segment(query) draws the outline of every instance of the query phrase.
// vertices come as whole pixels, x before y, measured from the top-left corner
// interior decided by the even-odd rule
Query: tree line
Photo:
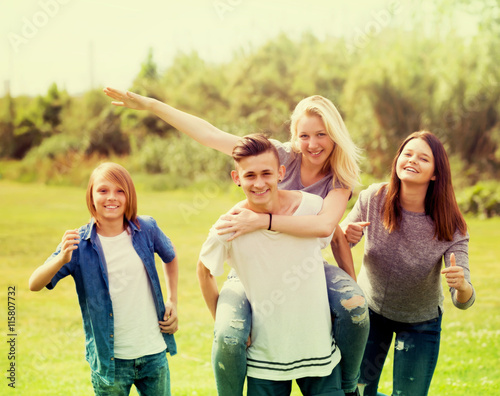
[[[498,67],[500,35],[495,34],[495,21],[488,20],[489,27],[474,37],[463,37],[451,31],[445,35],[435,36],[419,34],[418,29],[386,28],[356,45],[344,38],[330,37],[320,39],[308,32],[296,40],[282,33],[255,50],[236,53],[231,61],[217,64],[204,61],[196,52],[178,54],[170,67],[162,69],[155,63],[154,54],[150,51],[131,87],[122,87],[166,102],[180,109],[202,117],[222,129],[238,135],[262,131],[282,141],[289,139],[289,117],[296,103],[306,96],[317,94],[330,98],[339,109],[356,144],[365,150],[364,173],[376,179],[385,178],[394,154],[402,139],[413,131],[427,129],[435,133],[445,144],[460,184],[464,187],[497,180],[500,173],[499,126],[500,71]],[[13,159],[30,167],[34,178],[37,172],[50,172],[46,179],[74,170],[74,165],[112,156],[129,157],[133,168],[149,174],[172,174],[177,180],[198,178],[202,175],[227,175],[231,165],[228,159],[191,141],[169,125],[148,113],[113,107],[100,90],[92,90],[78,97],[70,95],[53,84],[43,97],[7,96],[0,99],[0,158]]]

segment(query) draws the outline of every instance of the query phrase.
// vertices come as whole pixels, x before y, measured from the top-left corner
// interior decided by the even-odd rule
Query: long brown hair
[[[86,197],[87,206],[92,217],[98,222],[96,209],[94,205],[93,192],[94,182],[97,176],[102,176],[110,182],[119,186],[124,191],[126,198],[126,209],[124,215],[124,224],[126,224],[126,220],[130,221],[140,227],[137,217],[137,197],[135,187],[129,172],[121,165],[111,162],[107,162],[101,164],[95,168],[90,177],[87,188]]]
[[[391,175],[389,183],[381,188],[378,193],[381,193],[385,188],[387,191],[386,199],[381,211],[384,226],[390,233],[398,229],[402,218],[402,209],[400,201],[401,182],[396,172],[396,167],[398,159],[407,143],[413,139],[422,139],[428,144],[432,151],[434,159],[435,169],[435,180],[431,181],[427,189],[425,200],[424,202],[426,215],[430,216],[434,223],[435,227],[435,232],[434,236],[441,240],[451,241],[457,228],[463,236],[467,231],[467,226],[464,218],[459,209],[455,196],[452,184],[451,171],[447,154],[442,143],[435,135],[428,131],[421,131],[413,133],[406,138],[399,148],[397,153],[393,161]]]

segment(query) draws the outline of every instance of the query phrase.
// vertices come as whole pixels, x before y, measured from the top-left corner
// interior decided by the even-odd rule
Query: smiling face
[[[285,171],[284,166],[280,166],[274,153],[268,151],[261,154],[243,158],[236,163],[236,170],[232,171],[231,175],[235,183],[241,186],[246,196],[250,208],[262,212],[270,211],[270,207],[277,198],[278,184],[278,180],[283,178]]]
[[[407,142],[398,158],[396,165],[396,172],[398,177],[402,183],[408,183],[428,185],[430,181],[436,179],[434,159],[433,153],[429,145],[422,138],[415,138]]]
[[[100,175],[95,178],[92,190],[93,203],[96,213],[97,220],[100,224],[118,222],[123,222],[125,212],[127,208],[127,200],[125,192],[121,187],[116,184],[111,182],[101,175]]]
[[[300,151],[301,151],[303,161],[312,165],[323,166],[325,162],[329,159],[334,147],[334,143],[327,133],[326,129],[321,117],[314,115],[305,115],[297,122],[297,133]]]

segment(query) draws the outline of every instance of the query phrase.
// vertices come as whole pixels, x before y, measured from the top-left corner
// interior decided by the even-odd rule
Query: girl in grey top
[[[352,211],[342,223],[348,241],[355,245],[362,237],[364,226],[365,244],[363,262],[358,281],[364,292],[370,309],[370,332],[361,369],[360,386],[364,385],[364,396],[376,395],[381,372],[394,332],[396,336],[394,357],[393,394],[417,396],[427,395],[438,356],[444,295],[441,284],[441,273],[445,276],[454,305],[461,309],[468,309],[476,298],[470,279],[468,260],[468,245],[469,237],[465,221],[458,208],[452,186],[449,162],[443,145],[431,132],[423,131],[411,134],[400,147],[392,165],[392,174],[389,183],[376,184],[361,193]],[[446,269],[442,269],[443,257]]]

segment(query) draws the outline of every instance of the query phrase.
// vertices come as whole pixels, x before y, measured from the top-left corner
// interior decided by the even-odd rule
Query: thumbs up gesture
[[[456,265],[455,253],[452,253],[450,257],[450,266],[442,270],[441,273],[445,275],[446,282],[450,288],[454,288],[458,290],[462,290],[466,286],[464,276],[464,272],[462,267]]]
[[[356,222],[354,223],[349,223],[344,230],[345,235],[348,242],[351,243],[358,243],[361,239],[363,235],[363,231],[364,227],[370,225],[370,222]]]

